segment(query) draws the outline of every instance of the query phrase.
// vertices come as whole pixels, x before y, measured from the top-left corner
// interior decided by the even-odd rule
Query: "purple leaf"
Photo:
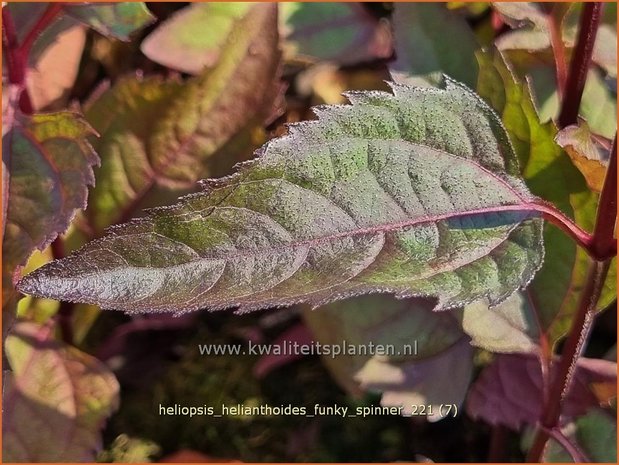
[[[466,404],[467,412],[474,418],[483,420],[493,425],[503,425],[518,431],[525,425],[535,425],[541,415],[543,392],[542,376],[540,363],[537,357],[530,355],[497,355],[493,362],[485,368],[469,392]],[[616,363],[598,359],[580,358],[577,365],[573,384],[567,395],[563,412],[564,417],[574,417],[585,414],[592,406],[598,405],[597,397],[591,388],[591,384],[616,380]],[[551,369],[550,381],[554,377]],[[556,367],[556,360],[552,365]]]

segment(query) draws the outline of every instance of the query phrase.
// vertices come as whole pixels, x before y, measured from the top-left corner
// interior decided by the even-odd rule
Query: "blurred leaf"
[[[551,47],[549,22],[552,21],[561,26],[566,15],[571,7],[570,3],[554,3],[550,5],[532,2],[493,2],[492,7],[499,12],[506,23],[516,30],[500,35],[495,44],[500,50],[519,49],[531,51],[542,50]]]
[[[94,132],[79,114],[65,111],[56,113],[38,114],[31,116],[16,114],[12,126],[10,121],[3,121],[10,128],[3,138],[3,159],[10,177],[7,216],[3,242],[3,302],[12,292],[13,275],[36,249],[43,250],[61,233],[66,230],[77,209],[85,207],[88,192],[86,187],[94,183],[92,166],[99,163],[99,159],[85,138]]]
[[[472,351],[456,317],[450,312],[432,312],[432,303],[419,299],[396,300],[392,297],[379,295],[353,298],[304,312],[304,318],[320,344],[340,346],[344,343],[355,346],[392,347],[395,355],[374,355],[370,353],[331,355],[323,355],[324,362],[340,385],[350,392],[357,394],[363,389],[383,392],[381,404],[390,406],[405,405],[405,412],[410,412],[410,405],[434,405],[432,420],[439,420],[438,404],[459,404],[463,401],[470,379],[472,364]]]
[[[92,28],[103,35],[125,41],[129,40],[131,34],[153,22],[154,18],[150,13],[143,2],[118,2],[120,3],[96,4],[68,4],[63,7],[64,12],[71,17]]]
[[[584,448],[592,462],[598,462],[617,463],[617,426],[616,417],[612,416],[607,412],[600,409],[593,409],[585,415],[576,420],[576,438],[579,444]]]
[[[500,114],[520,161],[522,175],[532,192],[550,202],[585,229],[592,230],[596,211],[597,195],[589,191],[582,175],[573,165],[568,157],[554,141],[557,131],[552,122],[541,124],[527,86],[517,81],[506,65],[501,52],[493,54],[481,53],[477,55],[480,65],[478,92]],[[545,262],[527,289],[528,300],[538,314],[542,329],[549,334],[551,343],[556,342],[567,330],[577,306],[579,293],[585,281],[589,259],[584,251],[576,247],[575,243],[561,231],[552,226],[547,226],[544,232]],[[609,275],[606,282],[608,287],[600,304],[601,308],[608,304],[608,299],[616,290],[615,277]]]
[[[345,91],[353,90],[390,90],[385,81],[389,78],[388,72],[364,69],[343,70],[335,63],[318,63],[299,73],[296,82],[296,91],[303,96],[315,96],[314,102],[320,104],[341,104],[346,103]]]
[[[484,297],[496,305],[530,281],[542,261],[541,227],[537,199],[529,194],[518,175],[515,157],[498,117],[470,89],[447,79],[442,89],[425,89],[393,84],[394,94],[375,91],[350,94],[353,104],[318,108],[319,119],[293,126],[289,135],[269,142],[256,159],[240,166],[236,174],[204,183],[205,192],[185,198],[173,206],[149,212],[148,216],[110,230],[104,238],[89,243],[78,253],[40,268],[21,281],[20,289],[26,293],[83,302],[131,312],[171,312],[238,307],[240,312],[301,302],[317,305],[358,294],[389,291],[399,296],[435,296],[437,309],[454,308]],[[169,134],[161,134],[159,149],[168,157],[174,147],[162,146]],[[193,159],[188,172],[177,162],[175,175],[195,172]]]
[[[86,33],[84,27],[80,25],[76,25],[65,30],[55,37],[55,41],[42,51],[35,63],[31,60],[31,67],[27,74],[27,86],[33,105],[35,109],[50,108],[59,109],[65,106],[68,95],[76,79],[86,38]]]
[[[112,373],[98,360],[74,348],[55,341],[52,336],[52,327],[23,322],[16,325],[6,341],[6,354],[13,371],[9,373],[3,399],[4,412],[3,419],[3,460],[9,462],[85,462],[94,461],[94,454],[101,444],[100,431],[106,418],[117,408],[119,386]]]
[[[356,378],[364,389],[382,391],[381,406],[403,406],[402,412],[406,414],[419,414],[420,410],[428,421],[435,422],[444,418],[445,412],[442,408],[447,405],[456,405],[459,409],[465,398],[471,378],[473,366],[473,350],[467,340],[463,340],[432,358],[424,361],[413,361],[402,363],[394,363],[386,362],[379,357],[374,357],[361,369]],[[426,410],[420,409],[416,410],[414,406],[425,406]],[[455,409],[450,415],[455,415]]]
[[[602,162],[604,158],[600,149],[593,140],[589,127],[585,121],[578,125],[574,125],[566,127],[557,134],[556,141],[566,152],[583,175],[590,189],[599,193],[602,189],[606,172],[606,164]]]
[[[531,2],[493,2],[493,6],[514,30],[501,35],[496,41],[496,46],[501,50],[522,50],[522,51],[552,54],[549,24],[550,20],[554,21],[561,29],[563,41],[569,54],[574,46],[578,30],[578,22],[582,8],[580,4],[565,2],[555,2],[550,13],[546,11],[550,4]],[[593,53],[593,61],[606,71],[610,76],[617,77],[617,41],[616,24],[612,26],[608,24],[601,24],[598,30]]]
[[[182,9],[167,19],[145,38],[141,45],[142,52],[152,60],[165,66],[184,72],[192,74],[198,74],[206,67],[215,66],[222,52],[222,48],[229,36],[235,28],[235,24],[245,16],[253,14],[252,3],[230,2],[219,3],[194,3]]]
[[[254,4],[252,13],[243,17],[228,37],[217,66],[183,83],[176,80],[166,80],[156,77],[125,77],[97,97],[86,109],[86,118],[102,136],[93,142],[102,159],[101,169],[96,173],[98,183],[92,193],[87,215],[92,226],[98,234],[107,226],[121,220],[127,220],[150,198],[168,194],[167,203],[178,195],[178,189],[195,188],[196,181],[209,176],[227,174],[233,163],[250,155],[256,146],[255,133],[280,103],[281,86],[279,82],[280,55],[277,48],[276,11],[274,5]]]
[[[505,56],[514,67],[514,71],[522,79],[526,78],[531,81],[531,85],[541,120],[546,121],[557,117],[560,107],[553,65],[548,60],[548,55],[518,51],[508,51]],[[608,138],[613,138],[617,126],[616,109],[616,98],[604,82],[597,70],[591,69],[588,74],[579,113],[587,122],[591,128],[592,132]]]
[[[161,454],[161,447],[152,441],[145,439],[129,437],[124,433],[114,439],[108,450],[101,451],[96,457],[96,461],[100,463],[146,463],[154,461],[151,457]]]
[[[540,330],[537,324],[535,311],[527,300],[527,290],[514,293],[502,304],[489,309],[487,302],[480,301],[467,305],[462,312],[462,329],[472,338],[472,344],[492,352],[504,353],[517,352],[537,352],[538,339]]]
[[[344,66],[391,56],[393,47],[390,27],[387,22],[375,18],[360,3],[328,2],[307,3],[303,2],[283,2],[278,4],[280,9],[280,29],[284,42],[284,56],[289,59],[304,56],[316,58],[320,60],[334,61]]]
[[[484,369],[469,391],[466,404],[467,412],[475,419],[482,419],[492,425],[502,425],[517,431],[524,425],[536,425],[541,415],[543,394],[541,368],[538,357],[534,355],[511,355],[501,354],[496,356],[492,363]],[[585,414],[590,408],[598,405],[597,397],[591,389],[593,383],[612,381],[617,378],[617,367],[616,363],[598,359],[580,357],[577,363],[573,383],[567,395],[562,413],[564,418],[572,418]],[[548,379],[553,380],[558,361],[555,360]]]
[[[595,463],[617,463],[617,433],[616,420],[609,413],[597,408],[593,408],[588,413],[561,427],[561,433],[580,453],[585,455],[587,461]],[[555,439],[551,437],[548,442],[541,460],[546,463],[573,463],[574,459],[566,449]],[[532,445],[534,429],[527,430],[521,441],[523,450],[528,450]]]
[[[442,72],[470,87],[475,87],[478,71],[476,66],[475,51],[478,47],[475,36],[464,18],[453,11],[448,10],[443,3],[412,3],[395,3],[393,17],[395,44],[397,60],[390,67],[395,80],[403,79],[401,75],[408,75],[406,82],[415,85],[435,85],[440,81]]]
[[[285,331],[276,338],[271,344],[272,352],[261,356],[253,368],[253,374],[259,379],[263,378],[275,369],[282,366],[304,357],[303,353],[290,353],[286,348],[292,344],[303,345],[310,345],[313,341],[312,334],[306,325],[302,323],[298,323]]]

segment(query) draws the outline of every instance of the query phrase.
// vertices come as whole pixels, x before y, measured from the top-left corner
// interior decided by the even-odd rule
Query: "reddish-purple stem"
[[[609,250],[616,250],[616,240],[614,236],[617,218],[617,136],[615,135],[610,152],[610,158],[598,206],[598,211],[593,234],[593,245],[595,254],[604,254]]]
[[[576,124],[578,120],[578,116],[580,105],[593,52],[595,40],[601,17],[602,2],[591,2],[589,3],[584,3],[583,10],[580,20],[580,24],[579,31],[570,66],[560,113],[558,119],[558,124],[560,128],[564,128],[572,124]]]
[[[547,402],[543,410],[541,420],[531,448],[527,457],[527,462],[540,462],[549,436],[549,432],[557,426],[560,417],[564,399],[572,384],[577,361],[581,353],[592,326],[597,303],[610,265],[610,260],[602,262],[594,261],[590,263],[586,278],[586,283],[579,300],[578,311],[575,317],[561,355],[561,358]]]
[[[578,309],[563,349],[555,378],[543,408],[540,423],[527,457],[528,462],[540,462],[548,439],[556,430],[562,410],[563,400],[571,387],[577,361],[581,354],[592,326],[597,305],[610,264],[610,258],[616,254],[616,243],[614,239],[614,230],[617,216],[616,137],[611,150],[611,157],[598,208],[594,232],[590,237],[589,254],[597,260],[590,263],[586,278],[586,283],[579,300]],[[600,20],[601,3],[586,3],[581,18],[578,37],[571,64],[561,111],[559,118],[559,126],[564,127],[576,123],[596,35]]]
[[[35,41],[40,35],[57,17],[60,13],[63,7],[62,3],[57,2],[55,3],[50,3],[47,8],[32,28],[27,34],[20,46],[20,51],[26,58],[29,54]]]
[[[546,15],[548,27],[555,63],[557,87],[560,97],[564,95],[567,78],[567,62],[564,42],[563,41],[561,29],[561,23],[557,21],[556,9],[563,7],[554,3],[552,4],[547,4]]]
[[[62,3],[51,3],[47,8],[43,14],[27,34],[22,44],[19,44],[16,29],[10,12],[8,7],[2,8],[3,42],[3,47],[5,50],[8,75],[10,83],[17,85],[21,93],[19,100],[19,104],[20,110],[26,114],[31,114],[35,111],[26,85],[26,75],[28,58],[33,44],[41,33],[57,16],[60,12],[62,7]]]

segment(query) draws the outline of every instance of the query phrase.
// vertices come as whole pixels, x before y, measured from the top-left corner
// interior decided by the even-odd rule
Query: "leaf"
[[[542,378],[539,360],[536,355],[511,355],[501,354],[496,356],[492,363],[486,367],[470,389],[466,404],[467,412],[475,419],[482,419],[492,425],[502,425],[518,431],[524,425],[535,425],[540,418],[542,406]],[[594,383],[616,380],[617,367],[616,363],[595,359],[581,357],[578,360],[572,386],[568,392],[562,412],[564,418],[573,418],[584,414],[593,406],[598,404],[597,399],[590,386]],[[553,379],[556,372],[557,362],[554,362],[549,379]]]
[[[386,21],[375,19],[362,4],[339,2],[319,2],[315,3],[295,2],[283,2],[279,4],[280,10],[280,31],[284,40],[284,53],[286,58],[293,59],[305,56],[327,61],[333,61],[343,65],[350,65],[390,57],[393,49],[390,27]]]
[[[106,36],[115,38],[124,41],[128,41],[131,34],[153,22],[154,18],[148,10],[143,2],[118,2],[120,3],[94,5],[90,4],[64,5],[63,9],[66,14]]]
[[[307,309],[302,315],[318,342],[324,345],[340,346],[344,343],[357,347],[365,346],[362,353],[361,349],[354,354],[346,353],[336,356],[326,355],[322,359],[338,383],[352,394],[359,394],[361,385],[394,394],[407,388],[409,397],[416,396],[414,384],[420,384],[414,372],[425,370],[426,374],[436,360],[465,337],[456,318],[449,312],[432,312],[432,303],[421,299],[396,300],[389,296],[374,295],[355,298],[333,303],[314,310]],[[392,346],[394,354],[373,357],[367,348],[371,346]],[[386,372],[394,376],[382,389],[376,386],[376,379],[387,381],[382,375]],[[466,357],[462,352],[461,366],[466,365]],[[442,389],[436,389],[436,395],[440,396],[444,393]],[[441,385],[427,382],[428,387]],[[466,392],[467,380],[462,395]],[[385,393],[383,401],[389,397]]]
[[[412,3],[395,3],[393,17],[396,54],[397,59],[391,68],[392,74],[399,81],[398,75],[409,75],[408,83],[419,85],[436,85],[440,80],[442,72],[471,87],[475,86],[477,75],[475,52],[478,47],[474,34],[464,18],[453,11],[448,10],[445,5],[436,3]]]
[[[273,370],[304,357],[304,354],[298,353],[290,353],[285,349],[292,344],[303,346],[311,344],[313,340],[312,334],[306,325],[302,323],[298,323],[285,331],[275,339],[271,345],[272,352],[261,356],[254,366],[252,371],[254,376],[259,379],[263,378],[273,371]]]
[[[592,409],[585,415],[576,420],[576,437],[578,442],[585,450],[593,462],[598,462],[617,463],[617,424],[616,419],[601,409]]]
[[[596,192],[601,192],[604,182],[607,167],[600,149],[593,140],[591,132],[585,121],[578,125],[572,125],[565,128],[558,133],[556,137],[557,144],[561,146],[571,158],[574,164],[584,176],[590,189]]]
[[[95,133],[79,114],[67,111],[57,113],[37,114],[29,117],[21,114],[15,115],[15,122],[3,138],[3,156],[10,175],[7,217],[3,243],[3,288],[6,294],[10,293],[13,274],[18,267],[23,266],[34,250],[44,250],[60,233],[65,232],[77,209],[86,207],[87,187],[95,182],[92,167],[99,163],[99,158],[85,138]]]
[[[157,28],[145,38],[141,45],[141,51],[150,59],[167,67],[191,74],[198,74],[206,67],[213,67],[220,58],[225,41],[235,28],[235,24],[245,16],[252,14],[252,4],[239,2],[227,3],[200,3],[192,4],[180,10],[162,23]]]
[[[86,109],[86,118],[102,136],[93,142],[103,161],[87,212],[89,222],[98,233],[111,224],[128,219],[140,206],[158,195],[178,197],[178,189],[190,189],[200,178],[227,173],[236,160],[235,155],[248,156],[256,146],[252,138],[280,103],[281,86],[279,80],[280,58],[276,28],[276,6],[267,4],[254,4],[250,14],[243,17],[233,29],[222,49],[221,59],[214,68],[184,82],[152,77],[133,76],[120,79],[114,86],[100,94]]]
[[[516,176],[518,169],[513,151],[497,117],[475,94],[461,85],[447,79],[444,89],[425,89],[393,84],[395,95],[380,92],[351,94],[353,105],[318,108],[319,120],[292,127],[290,135],[269,142],[255,161],[241,165],[236,175],[203,183],[208,191],[185,198],[176,205],[150,212],[147,217],[113,229],[101,240],[91,242],[76,254],[40,268],[21,281],[20,288],[25,293],[94,304],[129,312],[152,311],[183,312],[202,308],[219,309],[238,306],[240,312],[303,301],[315,305],[369,292],[390,292],[402,297],[421,295],[437,297],[437,309],[457,307],[486,296],[495,305],[529,282],[542,261],[541,221],[535,218],[539,204]]]
[[[539,112],[540,119],[544,122],[557,117],[560,109],[552,54],[544,52],[532,53],[520,50],[508,50],[503,54],[521,80],[528,80],[531,84],[531,90],[535,98]],[[579,113],[588,123],[594,133],[602,135],[608,138],[612,138],[617,127],[616,112],[616,99],[596,69],[590,69],[586,81]]]
[[[521,50],[529,52],[546,53],[552,55],[551,40],[549,24],[551,20],[561,29],[561,33],[567,52],[571,52],[574,46],[578,29],[578,20],[582,10],[582,6],[577,4],[561,3],[555,3],[550,12],[544,10],[549,6],[533,2],[495,2],[491,5],[500,13],[503,18],[514,30],[503,34],[496,40],[496,46],[502,51],[515,50]],[[614,78],[617,74],[617,45],[616,22],[613,26],[605,20],[606,24],[601,24],[598,30],[593,52],[592,60]],[[611,19],[615,16],[611,14]]]
[[[526,291],[522,291],[514,294],[501,304],[493,308],[489,308],[487,302],[480,301],[467,305],[462,312],[462,329],[472,338],[472,344],[492,352],[503,353],[520,352],[525,353],[529,352],[537,353],[539,340],[539,328],[537,324],[535,311],[527,300]]]
[[[55,41],[44,49],[34,64],[31,59],[31,67],[28,71],[26,79],[28,91],[35,109],[51,108],[58,109],[66,106],[68,95],[74,84],[77,76],[86,38],[86,32],[84,26],[76,25],[66,29],[60,34],[56,36]]]
[[[386,362],[377,357],[372,358],[362,369],[356,377],[364,389],[384,391],[380,405],[397,407],[402,406],[404,414],[415,415],[422,411],[425,418],[432,423],[447,417],[445,406],[455,405],[458,409],[463,402],[471,379],[473,364],[473,349],[465,338],[430,360],[404,363],[392,363]],[[456,410],[452,410],[451,416],[455,415]]]
[[[101,445],[100,431],[106,418],[117,408],[119,387],[112,373],[99,361],[88,355],[54,340],[51,327],[22,322],[15,325],[14,330],[6,340],[6,354],[13,371],[9,374],[3,400],[3,460],[9,462],[94,462],[94,453]]]
[[[519,159],[523,177],[533,193],[547,200],[586,230],[592,230],[596,211],[597,195],[589,191],[582,175],[573,165],[567,155],[554,142],[557,131],[552,122],[541,124],[527,86],[517,81],[507,66],[501,52],[491,54],[478,54],[480,69],[478,92],[501,116]],[[572,240],[556,228],[549,226],[544,230],[545,256],[544,264],[527,290],[527,299],[536,311],[542,330],[548,333],[551,343],[555,343],[567,331],[578,304],[578,296],[586,278],[589,259],[584,250],[578,249]],[[608,288],[602,301],[607,302],[615,288],[614,277],[607,278]]]

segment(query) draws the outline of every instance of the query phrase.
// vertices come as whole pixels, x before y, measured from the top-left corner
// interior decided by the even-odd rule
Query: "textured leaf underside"
[[[65,259],[53,262],[24,277],[19,286],[23,292],[59,299],[92,303],[129,312],[177,312],[238,306],[240,312],[304,301],[314,305],[369,292],[391,292],[400,297],[422,295],[437,297],[437,308],[452,308],[486,296],[495,305],[529,282],[542,261],[541,224],[532,207],[535,200],[518,177],[517,159],[498,118],[473,92],[447,78],[442,89],[425,89],[393,84],[394,95],[377,91],[348,94],[352,105],[316,108],[320,120],[292,126],[288,135],[265,144],[257,159],[242,165],[232,177],[205,182],[206,192],[181,199],[177,205],[150,211],[147,217],[110,229],[104,238],[92,242]]]

